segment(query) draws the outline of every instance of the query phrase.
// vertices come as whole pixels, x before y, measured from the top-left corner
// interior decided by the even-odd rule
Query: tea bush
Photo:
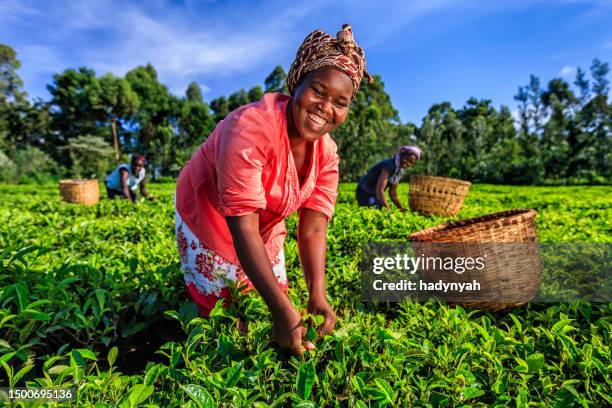
[[[449,218],[358,208],[353,197],[354,184],[342,184],[334,219],[328,229],[328,296],[339,317],[335,333],[318,340],[316,349],[301,357],[290,356],[270,343],[270,315],[260,298],[252,294],[224,309],[219,305],[208,319],[197,317],[185,291],[174,236],[173,184],[151,184],[150,189],[159,199],[155,202],[103,201],[89,208],[60,202],[57,186],[0,186],[0,387],[77,385],[77,399],[59,406],[259,407],[476,406],[604,406],[612,404],[610,340],[612,315],[611,304],[583,302],[529,305],[503,314],[448,306],[438,302],[389,304],[361,304],[359,259],[362,243],[404,241],[409,233],[444,222]],[[474,185],[457,220],[510,208],[536,208],[540,242],[611,242],[612,187],[521,187]],[[285,248],[291,300],[304,309],[308,295],[300,271],[295,236],[297,218],[287,219],[288,237]],[[235,326],[238,315],[249,321],[248,335],[242,335]],[[407,198],[407,186],[400,186],[400,197]]]

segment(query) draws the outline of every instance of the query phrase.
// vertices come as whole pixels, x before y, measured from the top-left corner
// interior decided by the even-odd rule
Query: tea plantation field
[[[0,387],[76,386],[76,398],[59,406],[259,407],[478,406],[518,407],[537,406],[612,406],[611,369],[612,303],[533,304],[503,314],[470,309],[450,308],[438,302],[373,305],[360,302],[359,256],[362,242],[404,241],[409,233],[444,222],[448,218],[357,208],[353,196],[354,184],[342,184],[334,218],[328,232],[328,296],[339,317],[335,333],[317,340],[317,349],[301,357],[290,357],[270,343],[271,324],[265,304],[254,294],[227,309],[217,308],[210,319],[197,318],[186,296],[174,236],[173,184],[151,184],[150,189],[159,200],[133,204],[103,199],[97,206],[85,207],[61,203],[56,186],[0,186]],[[520,187],[475,185],[456,220],[511,208],[536,208],[538,231],[541,242],[612,242],[612,187]],[[292,301],[305,309],[307,293],[299,265],[295,238],[296,216],[287,220],[288,238],[285,249]],[[250,322],[246,337],[235,328],[238,313]],[[406,201],[407,185],[400,186],[400,196]]]

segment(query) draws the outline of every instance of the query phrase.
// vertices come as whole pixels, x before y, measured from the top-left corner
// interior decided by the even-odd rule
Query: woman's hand
[[[337,316],[326,300],[324,295],[320,296],[311,296],[308,302],[307,309],[308,313],[319,315],[323,315],[324,319],[323,323],[321,325],[317,330],[319,336],[331,333],[335,327]]]
[[[232,235],[235,250],[241,265],[247,276],[266,303],[272,314],[275,337],[279,346],[288,350],[297,355],[303,354],[303,348],[310,349],[315,348],[311,342],[302,342],[307,330],[302,324],[300,315],[280,287],[275,276],[262,238],[259,232],[259,216],[256,212],[242,216],[226,217],[228,226]]]
[[[405,207],[404,209],[402,205],[398,198],[397,194],[397,190],[398,184],[393,184],[390,186],[389,193],[391,199],[395,205],[396,205],[400,212],[405,212]]]
[[[325,320],[318,329],[318,335],[330,333],[334,328],[336,321],[336,315],[327,302],[325,294],[325,280],[326,238],[327,218],[323,213],[306,208],[301,210],[298,228],[298,246],[300,258],[310,297],[308,302],[307,309],[309,313],[323,315]]]
[[[296,355],[303,355],[304,349],[311,350],[315,348],[314,344],[305,339],[307,331],[306,327],[302,323],[302,316],[293,307],[288,312],[284,313],[280,316],[273,316],[274,336],[278,345]]]

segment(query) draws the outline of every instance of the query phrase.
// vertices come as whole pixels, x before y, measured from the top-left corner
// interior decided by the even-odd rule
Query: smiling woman
[[[176,194],[176,236],[187,288],[203,316],[207,316],[218,300],[229,297],[229,283],[236,282],[257,290],[271,310],[276,340],[279,345],[297,354],[315,345],[303,339],[307,331],[301,323],[301,316],[287,297],[288,285],[284,263],[283,245],[286,234],[284,219],[297,210],[299,215],[298,236],[299,254],[309,293],[308,312],[325,316],[318,333],[330,333],[335,326],[336,315],[327,302],[325,284],[326,227],[333,214],[338,186],[338,158],[336,145],[328,134],[342,124],[348,115],[349,107],[364,74],[370,79],[366,71],[363,51],[354,41],[351,27],[345,24],[336,38],[317,30],[308,35],[299,49],[287,76],[287,84],[291,96],[274,93],[264,95],[261,100],[233,111],[221,122],[184,168],[179,177]]]

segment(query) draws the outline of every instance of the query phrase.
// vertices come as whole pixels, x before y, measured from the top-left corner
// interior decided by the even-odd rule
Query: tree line
[[[608,183],[612,174],[612,105],[609,101],[608,64],[594,59],[589,74],[578,67],[573,85],[560,78],[551,79],[544,88],[537,76],[531,76],[528,85],[518,87],[516,115],[506,105],[495,110],[490,100],[471,98],[458,110],[446,102],[432,105],[419,127],[413,123],[402,123],[379,75],[372,84],[364,81],[351,106],[347,121],[331,135],[338,145],[341,158],[340,171],[342,181],[355,181],[378,160],[392,156],[398,146],[417,143],[425,153],[413,170],[417,173],[460,178],[478,182],[524,184],[559,183]],[[155,68],[150,64],[132,69],[123,77],[107,74],[99,76],[90,68],[67,69],[54,75],[48,87],[50,100],[29,100],[17,71],[21,65],[14,50],[0,43],[0,182],[35,181],[67,176],[102,177],[116,162],[115,152],[119,150],[126,161],[128,152],[147,155],[147,166],[154,177],[176,176],[184,164],[223,118],[237,107],[259,100],[265,92],[287,92],[284,69],[278,65],[264,81],[264,87],[257,85],[205,102],[198,83],[192,82],[182,96],[173,95],[159,80]]]

